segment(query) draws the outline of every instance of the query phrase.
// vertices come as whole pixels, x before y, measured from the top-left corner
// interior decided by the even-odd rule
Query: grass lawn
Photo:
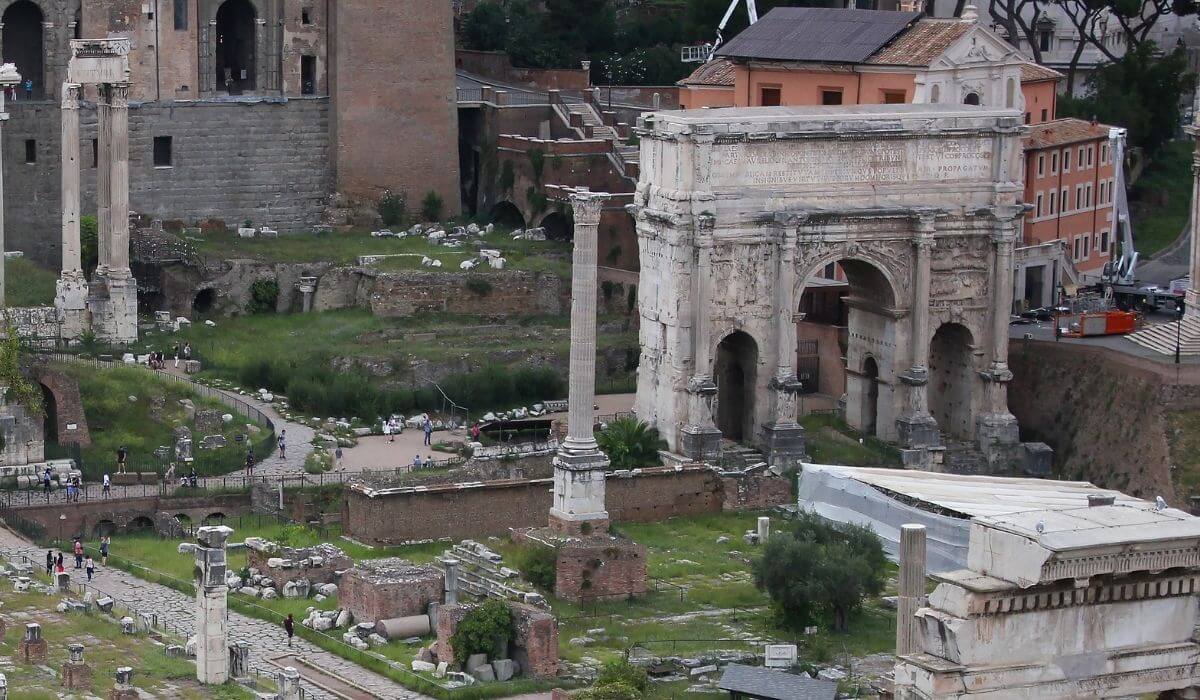
[[[117,367],[101,370],[88,366],[64,362],[61,369],[77,378],[92,442],[80,452],[85,479],[98,480],[104,472],[114,470],[117,449],[124,445],[129,451],[129,471],[158,471],[160,464],[154,452],[159,446],[174,446],[173,429],[180,424],[192,426],[194,465],[200,475],[222,474],[240,469],[244,463],[246,443],[235,441],[236,436],[248,434],[258,453],[265,448],[270,436],[266,430],[252,424],[220,402],[201,398],[183,384],[158,378],[145,369],[133,367]],[[213,409],[234,415],[233,422],[223,425],[219,433],[227,439],[227,447],[210,450],[199,449],[202,434],[195,430],[194,422],[188,420],[180,399],[190,399],[198,410]],[[48,446],[48,453],[65,454],[65,449]],[[177,472],[186,473],[187,467],[178,464]]]
[[[487,248],[499,249],[507,261],[506,269],[543,271],[569,277],[571,247],[569,242],[512,240],[508,232],[496,231],[489,235],[472,239],[461,248],[455,249],[433,244],[423,237],[403,238],[374,238],[365,229],[347,232],[324,234],[300,234],[272,239],[244,239],[229,231],[208,233],[184,238],[198,253],[226,258],[250,258],[274,262],[331,262],[335,264],[356,264],[358,256],[366,255],[412,254],[413,257],[387,259],[379,264],[380,269],[419,269],[422,255],[442,260],[443,267],[426,269],[458,272],[458,263],[474,255],[475,248],[470,244],[475,240],[483,241]],[[475,270],[483,275],[491,272],[490,268],[479,267]]]
[[[1164,146],[1133,187],[1130,198],[1133,233],[1137,250],[1144,256],[1151,255],[1168,246],[1178,238],[1187,222],[1192,188],[1191,165],[1193,146],[1189,141],[1173,141]]]
[[[813,463],[869,467],[901,467],[900,455],[895,447],[873,437],[864,437],[834,414],[810,414],[799,421],[805,429],[806,448]]]
[[[224,700],[250,699],[255,695],[248,689],[233,682],[216,688],[201,686],[195,679],[195,665],[191,660],[167,656],[163,645],[141,635],[134,636],[121,634],[118,620],[96,612],[85,614],[66,614],[55,611],[59,596],[5,591],[3,617],[7,620],[9,631],[0,645],[0,656],[15,657],[21,635],[19,630],[26,622],[39,622],[48,644],[48,662],[43,666],[27,666],[20,664],[6,664],[3,669],[7,679],[10,700],[50,700],[58,697],[59,680],[57,671],[68,656],[67,643],[78,642],[85,645],[85,661],[92,669],[91,695],[105,697],[113,686],[115,670],[121,665],[135,668],[133,683],[138,689],[151,692],[158,696],[194,700],[213,698]],[[167,642],[182,644],[183,640],[171,640]]]
[[[43,306],[53,304],[56,293],[57,272],[40,266],[25,257],[5,260],[5,304],[12,307]]]

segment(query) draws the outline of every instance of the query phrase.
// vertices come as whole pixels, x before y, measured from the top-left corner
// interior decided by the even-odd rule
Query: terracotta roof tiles
[[[1110,126],[1098,123],[1092,123],[1078,118],[1062,118],[1036,125],[1030,126],[1028,132],[1023,138],[1023,142],[1027,150],[1058,146],[1098,139],[1107,139],[1109,134]]]
[[[885,46],[873,54],[866,62],[867,64],[927,67],[940,56],[956,41],[968,32],[972,26],[971,22],[949,19],[921,19]]]
[[[688,76],[677,83],[678,85],[691,86],[728,86],[732,87],[735,83],[735,73],[734,64],[727,58],[716,58],[708,62],[702,64]]]

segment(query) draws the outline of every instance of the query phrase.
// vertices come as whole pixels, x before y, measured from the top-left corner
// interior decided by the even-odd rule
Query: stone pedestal
[[[228,648],[229,656],[229,673],[231,678],[244,678],[250,675],[250,648],[248,643],[244,642],[230,644]]]
[[[227,625],[228,587],[224,584],[227,571],[226,542],[233,530],[225,526],[206,526],[198,529],[196,544],[187,543],[180,545],[180,552],[192,552],[195,556],[199,578],[196,596],[196,660],[197,678],[201,683],[221,685],[230,679],[230,656]]]
[[[689,459],[700,462],[715,462],[720,459],[722,434],[717,428],[709,426],[691,425],[681,428],[680,452]]]
[[[555,595],[563,599],[575,602],[591,600],[616,600],[643,596],[646,591],[646,548],[634,542],[606,535],[576,536],[560,543],[557,549]]]
[[[118,275],[117,271],[109,270],[102,277],[99,273],[91,285],[88,301],[92,322],[92,331],[98,339],[120,344],[137,342],[137,309],[136,280],[129,276]]]
[[[108,696],[110,700],[139,700],[139,694],[132,684],[133,669],[130,667],[119,667],[115,673],[116,681]]]
[[[61,337],[65,340],[79,340],[89,328],[87,306],[89,287],[82,273],[75,274],[64,272],[56,284],[55,305],[61,326]]]
[[[71,690],[90,690],[92,681],[92,672],[90,668],[84,661],[83,654],[84,648],[82,644],[74,643],[68,646],[69,654],[69,660],[63,664],[61,671],[61,687]]]
[[[26,624],[25,636],[18,644],[17,657],[21,663],[33,665],[45,664],[47,658],[48,646],[46,641],[42,636],[40,624],[35,623]]]
[[[777,423],[763,426],[762,433],[762,442],[766,458],[769,465],[781,468],[786,471],[798,467],[805,457],[805,444],[804,429],[798,424],[793,422],[783,424]]]
[[[609,464],[608,458],[598,451],[571,454],[564,449],[554,458],[554,502],[549,519],[551,528],[564,534],[584,534],[607,531],[609,520],[604,504],[606,479],[605,470]]]
[[[278,689],[278,696],[279,700],[299,700],[300,696],[300,676],[297,670],[293,667],[288,666],[276,673],[276,681]]]

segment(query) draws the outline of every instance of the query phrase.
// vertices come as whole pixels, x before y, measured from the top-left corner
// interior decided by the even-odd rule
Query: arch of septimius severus
[[[641,125],[641,176],[634,204],[640,247],[641,358],[635,409],[639,417],[658,427],[673,452],[692,458],[715,458],[723,437],[757,445],[774,465],[794,463],[804,451],[803,429],[798,425],[796,350],[798,303],[809,279],[834,262],[848,277],[845,412],[849,425],[900,445],[907,465],[936,466],[946,441],[977,445],[988,471],[1002,471],[1046,458],[1038,447],[1023,447],[1007,403],[1009,321],[1013,287],[1012,256],[1023,210],[1019,198],[1020,114],[1010,111],[948,105],[880,105],[876,106],[730,109],[658,113],[645,117]]]

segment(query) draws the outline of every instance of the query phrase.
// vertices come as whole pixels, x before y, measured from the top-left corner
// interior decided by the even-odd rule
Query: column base
[[[899,442],[902,447],[909,449],[935,447],[940,445],[940,432],[938,424],[931,414],[927,412],[918,412],[901,416],[896,421]]]
[[[683,455],[695,461],[706,462],[715,462],[720,459],[722,434],[719,430],[710,426],[690,425],[681,428],[681,442],[680,449]]]
[[[977,421],[976,432],[977,443],[991,473],[1000,473],[1016,468],[1023,456],[1019,435],[1019,428],[1016,418],[1009,412],[982,415]]]
[[[608,528],[608,514],[605,508],[606,480],[606,470],[611,461],[599,450],[577,452],[561,449],[554,459],[554,490],[549,525],[552,529],[565,534],[581,534],[583,530],[606,532]]]
[[[88,329],[88,306],[89,286],[81,272],[66,272],[57,280],[55,305],[59,318],[61,339],[69,341],[80,340]]]
[[[786,472],[798,468],[801,462],[806,458],[804,428],[794,422],[778,422],[761,427],[761,432],[765,457],[769,465],[776,467]]]
[[[129,274],[128,270],[109,270],[102,276],[98,274],[90,289],[87,305],[90,312],[92,331],[97,339],[112,343],[125,344],[137,342],[137,308],[136,281]]]

